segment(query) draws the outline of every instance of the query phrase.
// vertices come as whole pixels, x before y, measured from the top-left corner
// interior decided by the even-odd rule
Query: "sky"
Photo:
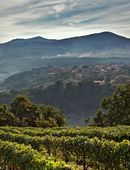
[[[45,38],[54,39],[61,39],[65,38],[78,36],[91,34],[105,31],[109,31],[130,38],[130,0],[0,0],[0,42],[5,42],[15,38],[28,38],[37,36],[41,36]]]

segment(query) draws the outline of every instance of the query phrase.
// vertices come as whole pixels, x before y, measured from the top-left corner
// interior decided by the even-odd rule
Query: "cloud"
[[[54,12],[55,13],[59,13],[63,12],[66,8],[66,5],[64,4],[57,4],[53,6],[52,9]]]
[[[120,0],[116,1],[108,0],[75,0],[52,0],[48,1],[44,0],[27,0],[29,1],[23,0],[5,0],[0,2],[0,23],[1,21],[0,28],[0,42],[6,41],[13,38],[19,37],[23,37],[25,38],[39,35],[48,38],[55,38],[59,39],[67,37],[78,36],[97,32],[106,31],[110,31],[130,37],[129,26],[130,28],[130,1],[126,0]]]

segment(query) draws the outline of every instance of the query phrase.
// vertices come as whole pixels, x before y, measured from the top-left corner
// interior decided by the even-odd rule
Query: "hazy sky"
[[[124,36],[130,37],[130,0],[0,0],[0,42],[4,42],[14,38],[26,38],[36,36],[41,36],[47,38],[54,38],[59,39],[76,36],[85,35],[98,32],[107,31],[111,31]]]

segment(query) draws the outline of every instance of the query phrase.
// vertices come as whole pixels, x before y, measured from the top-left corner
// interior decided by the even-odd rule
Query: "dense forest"
[[[41,100],[36,102],[41,104],[38,104],[32,103],[30,99],[27,97],[22,95],[18,95],[17,92],[14,94],[18,96],[14,97],[13,101],[7,105],[5,104],[0,105],[0,125],[4,126],[9,125],[23,126],[46,127],[64,126],[65,124],[65,118],[63,114],[63,111],[53,106],[41,103],[39,103],[43,101]],[[99,126],[104,126],[125,125],[123,124],[128,125],[130,124],[130,114],[129,116],[130,108],[129,102],[130,100],[130,84],[126,84],[122,85],[118,85],[111,96],[103,97],[96,113],[96,117],[94,119],[93,117],[94,125]],[[65,94],[70,95],[70,93],[69,92],[73,94],[76,94],[75,91],[72,93],[74,91],[71,91],[76,89],[70,84],[65,88],[68,88],[67,91],[64,91],[65,86],[64,86],[63,82],[57,82],[56,86],[51,87],[54,92],[58,92],[56,91],[60,89],[60,94],[56,94],[62,98]],[[39,89],[39,93],[32,92],[33,96],[33,97],[37,97],[34,95],[38,94],[37,98],[40,99],[44,99],[45,94],[48,96],[48,93],[44,93],[43,95],[42,90],[43,89]],[[94,106],[93,103],[90,103],[90,98],[88,103],[87,108],[90,107]],[[49,95],[49,99],[53,101],[58,102],[59,99],[55,98],[50,99]],[[94,86],[90,83],[88,87],[92,88],[94,93]],[[84,88],[84,84],[79,84],[79,87],[81,87],[80,92],[83,86]],[[94,117],[95,113],[89,116]],[[81,99],[79,94],[78,96],[79,100]],[[77,99],[77,96],[74,96],[75,99]],[[90,92],[89,88],[87,92]],[[86,115],[86,118],[88,118],[88,115]],[[96,97],[96,93],[95,95],[94,97]],[[12,94],[8,94],[7,96]],[[49,91],[50,93],[50,88]],[[14,96],[9,96],[12,97]],[[87,84],[88,85],[88,81]]]
[[[62,81],[57,81],[56,83],[45,88],[41,86],[37,88],[34,88],[26,90],[20,90],[22,91],[16,90],[12,90],[9,92],[1,92],[0,95],[0,103],[2,104],[6,103],[10,103],[17,94],[25,94],[30,97],[30,99],[34,102],[38,104],[49,104],[53,105],[62,109],[67,117],[69,125],[81,125],[85,124],[85,121],[87,117],[93,117],[95,113],[99,106],[100,102],[103,97],[111,95],[115,87],[109,83],[101,85],[97,83],[95,83],[91,81],[83,81],[76,84],[72,82],[65,83]]]

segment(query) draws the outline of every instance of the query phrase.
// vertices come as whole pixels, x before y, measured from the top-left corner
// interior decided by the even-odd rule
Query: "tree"
[[[16,121],[16,118],[14,114],[10,112],[8,106],[6,105],[0,105],[0,126],[11,125],[15,125]]]
[[[97,113],[96,117],[94,119],[94,124],[100,126],[107,126],[122,125],[130,125],[130,84],[126,84],[124,85],[119,85],[116,89],[114,93],[110,96],[103,99],[101,103],[100,109]]]
[[[95,124],[99,126],[105,126],[104,122],[105,114],[103,114],[102,110],[98,110],[96,113],[96,117],[94,119]]]
[[[55,106],[45,105],[38,105],[31,102],[27,96],[19,95],[20,96],[16,96],[10,106],[10,111],[14,114],[17,119],[17,125],[20,126],[29,126],[36,127],[34,126],[43,127],[50,127],[61,126],[65,125],[65,118],[62,111],[60,109],[53,107]]]
[[[10,110],[13,114],[14,113],[15,116],[19,118],[17,119],[21,120],[19,121],[19,125],[24,126],[36,126],[36,122],[37,116],[38,118],[40,114],[40,110],[38,105],[32,103],[27,96],[21,95],[17,96],[16,96],[10,106]]]
[[[52,127],[59,126],[57,127],[64,126],[66,122],[65,117],[62,110],[51,105],[42,105],[41,104],[40,109],[41,110],[39,118],[37,120],[37,126],[48,127]]]

